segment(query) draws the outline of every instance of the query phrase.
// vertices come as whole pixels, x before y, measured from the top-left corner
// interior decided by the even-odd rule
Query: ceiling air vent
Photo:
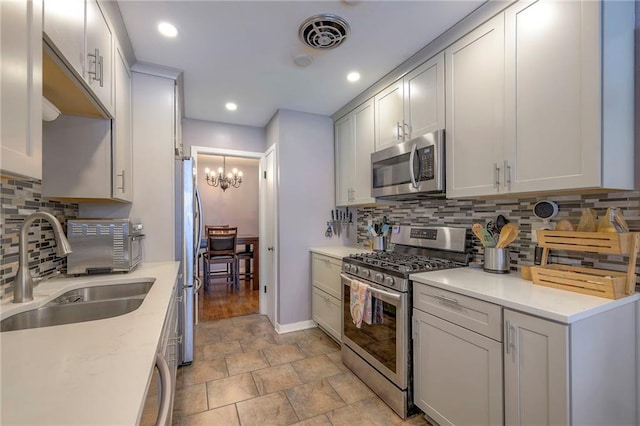
[[[347,38],[350,32],[350,28],[347,22],[342,18],[336,15],[328,14],[321,14],[310,17],[301,24],[299,31],[300,39],[308,46],[315,49],[332,49],[342,44]]]

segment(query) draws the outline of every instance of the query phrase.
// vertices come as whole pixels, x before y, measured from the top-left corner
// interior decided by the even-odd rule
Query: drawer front
[[[451,322],[467,329],[501,342],[502,338],[502,308],[497,305],[449,291],[418,283],[414,283],[413,294],[415,308]]]
[[[341,304],[339,299],[335,298],[321,290],[313,286],[312,299],[312,316],[314,321],[322,328],[326,331],[335,339],[339,342],[341,341],[341,332],[342,328],[341,319]]]
[[[316,254],[312,254],[312,285],[321,289],[330,295],[340,300],[341,298],[341,279],[340,277],[342,261],[331,257]]]

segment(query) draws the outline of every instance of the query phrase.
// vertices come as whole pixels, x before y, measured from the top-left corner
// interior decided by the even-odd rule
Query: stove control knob
[[[379,273],[376,273],[374,277],[374,281],[378,282],[382,282],[383,280],[383,274]]]
[[[359,268],[355,265],[352,265],[350,271],[351,273],[356,274],[357,274]]]
[[[350,269],[350,265],[345,263],[342,266],[343,271],[348,272]]]
[[[363,269],[362,271],[362,275],[367,278],[371,275],[371,274],[370,270],[366,269]]]
[[[393,287],[395,283],[395,281],[393,277],[391,276],[387,276],[384,281],[385,285],[387,285]]]

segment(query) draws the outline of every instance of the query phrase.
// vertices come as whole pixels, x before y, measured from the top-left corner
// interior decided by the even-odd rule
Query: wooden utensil
[[[480,241],[484,247],[488,247],[490,248],[495,247],[495,240],[487,230],[479,223],[472,224],[472,230],[474,234]]]
[[[517,237],[519,232],[519,228],[516,224],[508,223],[503,227],[498,241],[495,248],[503,248],[514,241]]]

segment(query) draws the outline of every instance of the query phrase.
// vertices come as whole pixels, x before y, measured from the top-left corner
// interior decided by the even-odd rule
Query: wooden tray
[[[632,253],[634,249],[633,244],[638,233],[615,233],[593,232],[554,231],[544,230],[537,231],[538,244],[544,248],[573,251],[581,251],[608,254],[628,254]]]
[[[586,294],[613,299],[618,299],[626,296],[627,278],[627,274],[621,272],[591,268],[579,267],[567,265],[553,264],[554,265],[536,266],[531,268],[533,282],[539,285]]]

